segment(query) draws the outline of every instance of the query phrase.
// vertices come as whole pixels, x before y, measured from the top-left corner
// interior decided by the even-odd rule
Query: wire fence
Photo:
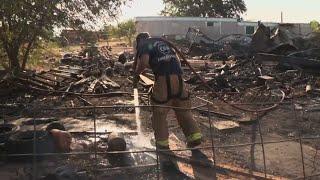
[[[6,157],[33,157],[32,165],[33,167],[33,179],[37,179],[39,169],[38,168],[38,164],[37,157],[63,156],[68,155],[94,155],[95,169],[99,168],[98,167],[98,160],[97,156],[102,155],[138,153],[155,153],[157,158],[155,166],[157,167],[157,179],[160,179],[160,173],[162,170],[160,167],[159,153],[164,152],[172,152],[196,150],[212,150],[212,166],[213,171],[217,163],[217,159],[216,150],[221,149],[243,147],[257,145],[261,145],[262,150],[263,162],[263,171],[265,179],[271,179],[268,176],[268,169],[266,161],[267,157],[266,158],[265,147],[267,144],[286,143],[284,142],[299,141],[299,150],[301,154],[301,177],[295,179],[306,179],[314,177],[320,176],[320,174],[306,175],[306,168],[305,164],[303,144],[304,140],[320,140],[320,136],[302,136],[301,130],[300,128],[298,138],[290,138],[282,140],[274,141],[265,141],[263,135],[262,131],[261,118],[257,114],[256,121],[258,127],[257,130],[259,134],[260,142],[245,143],[222,145],[215,145],[213,136],[216,130],[213,127],[213,118],[210,112],[210,101],[203,101],[206,103],[203,105],[192,108],[183,108],[171,106],[153,105],[148,105],[134,106],[128,105],[106,106],[95,106],[73,107],[51,108],[45,108],[41,109],[37,106],[37,110],[29,109],[29,111],[33,112],[33,153],[23,154],[7,154]],[[206,107],[210,135],[209,139],[211,144],[210,146],[202,146],[194,148],[186,148],[166,150],[161,150],[156,147],[153,149],[140,150],[132,151],[114,151],[116,152],[99,151],[97,147],[97,136],[100,134],[97,131],[97,117],[96,119],[97,110],[104,109],[110,109],[114,110],[117,109],[134,108],[146,108],[150,110],[157,107],[165,108],[169,108],[179,110],[189,110],[196,111],[200,108]],[[59,111],[68,112],[74,110],[89,110],[93,112],[93,126],[94,146],[93,151],[83,152],[57,153],[38,153],[36,148],[37,144],[37,130],[36,119],[35,117],[39,114],[36,112],[54,112]],[[294,100],[290,102],[284,103],[282,104],[291,104],[292,108],[292,112],[296,121],[298,121],[297,111],[295,107]],[[141,165],[137,165],[138,168]],[[96,174],[94,178],[97,178]]]

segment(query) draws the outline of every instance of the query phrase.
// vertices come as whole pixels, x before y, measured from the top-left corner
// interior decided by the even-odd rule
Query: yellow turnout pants
[[[153,88],[152,99],[156,99],[151,101],[152,105],[169,106],[174,106],[172,107],[191,109],[191,101],[189,97],[189,92],[188,92],[184,82],[182,83],[183,85],[181,96],[181,98],[176,98],[168,99],[167,81],[165,76],[159,76],[156,80]],[[155,135],[157,146],[164,147],[168,147],[169,143],[168,138],[169,138],[168,123],[166,119],[167,115],[171,108],[167,107],[154,107],[153,110],[152,125],[155,132]],[[201,140],[202,136],[199,129],[198,124],[194,121],[193,116],[191,110],[177,109],[173,109],[179,124],[185,136],[188,144],[193,142]],[[170,75],[170,89],[172,95],[178,94],[179,90],[179,80],[178,75]],[[158,103],[160,102],[166,102],[164,103]]]

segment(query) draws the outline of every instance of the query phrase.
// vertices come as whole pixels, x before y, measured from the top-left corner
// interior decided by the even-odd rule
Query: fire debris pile
[[[99,94],[102,93],[114,92],[120,88],[119,84],[111,79],[116,75],[127,75],[132,64],[132,62],[126,62],[132,60],[132,59],[129,53],[123,53],[119,55],[119,59],[117,62],[117,57],[110,55],[111,48],[107,47],[103,47],[99,49],[95,46],[90,46],[83,49],[78,55],[70,54],[65,54],[60,62],[61,64],[59,67],[38,73],[33,71],[25,71],[14,77],[8,76],[2,80],[1,85],[2,86],[12,87],[13,84],[17,88],[21,88],[48,92],[67,93]],[[2,92],[0,93],[6,94],[6,92]]]
[[[222,38],[224,43],[220,40],[212,43],[216,46],[221,48],[209,54],[202,54],[202,57],[210,57],[209,59],[216,57],[225,57],[222,62],[222,65],[216,62],[205,60],[205,64],[197,73],[206,79],[208,83],[216,92],[229,93],[244,93],[249,88],[253,88],[263,86],[269,89],[281,89],[288,96],[292,96],[292,93],[299,91],[300,93],[305,90],[309,92],[318,92],[320,87],[320,80],[317,76],[317,72],[320,67],[320,35],[315,33],[302,37],[291,32],[287,29],[280,27],[272,31],[261,23],[252,38],[241,38],[231,35],[226,38]],[[200,83],[199,79],[194,75],[186,82],[196,85],[195,90],[206,89]],[[217,46],[218,42],[221,45]]]
[[[320,35],[316,33],[312,33],[306,36],[302,36],[290,31],[290,28],[286,26],[286,24],[282,25],[275,29],[270,30],[270,28],[265,26],[264,24],[260,23],[258,28],[252,38],[251,47],[253,52],[257,53],[261,52],[265,53],[269,53],[281,55],[296,56],[296,54],[300,54],[305,51],[310,52],[314,49],[320,48],[319,39]],[[319,52],[317,55],[315,54],[319,59]]]
[[[305,36],[298,34],[291,29],[291,24],[280,24],[279,27],[272,29],[259,22],[259,25],[256,31],[253,35],[233,34],[224,36],[216,40],[210,38],[198,29],[193,28],[189,28],[185,40],[174,40],[176,43],[185,54],[194,58],[200,59],[223,60],[225,61],[232,57],[244,59],[258,53],[266,53],[289,56],[300,57],[306,57],[313,59],[319,59],[320,53],[319,49],[320,47],[320,33],[311,33]],[[172,40],[173,38],[166,36],[167,39]]]
[[[248,55],[252,38],[248,35],[236,34],[226,35],[216,40],[212,39],[203,33],[198,29],[193,28],[189,28],[188,32],[187,32],[185,40],[176,41],[177,46],[179,46],[183,53],[189,56],[200,59],[213,60],[226,60],[230,56],[240,57],[244,57]],[[167,39],[171,40],[173,38],[166,36]]]

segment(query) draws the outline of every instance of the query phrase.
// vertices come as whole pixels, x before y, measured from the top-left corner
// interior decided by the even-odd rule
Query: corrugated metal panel
[[[212,18],[194,17],[174,17],[156,16],[149,16],[145,17],[137,17],[136,16],[135,21],[169,21],[200,21],[204,22],[208,21],[225,22],[237,22],[237,19],[231,18]]]
[[[235,34],[246,34],[246,26],[253,26],[256,30],[258,26],[258,22],[253,22],[247,21],[239,22],[235,19],[217,18],[209,18],[187,17],[136,17],[136,27],[138,32],[149,32],[152,36],[173,35],[180,35],[184,36],[187,32],[189,27],[193,27],[199,29],[208,36],[213,39],[216,39],[224,35]],[[296,33],[307,34],[311,32],[311,28],[309,24],[291,24],[295,26],[294,30]],[[265,23],[265,25],[272,28],[278,26],[278,23],[271,23]],[[207,26],[207,22],[213,23],[213,26]]]
[[[241,26],[237,26],[239,25],[237,23],[233,23],[223,22],[221,27],[222,29],[222,35],[235,34],[245,34],[245,27]]]

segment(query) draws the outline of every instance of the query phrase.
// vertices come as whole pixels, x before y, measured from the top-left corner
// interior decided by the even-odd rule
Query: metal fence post
[[[301,128],[299,125],[299,133],[298,131],[299,135],[298,133],[299,138],[299,142],[301,157],[302,168],[303,174],[303,179],[306,179],[305,165],[304,158],[303,147],[301,135]],[[294,102],[293,97],[292,100],[292,107],[294,115],[295,121],[298,122],[298,118],[297,113]]]
[[[212,121],[210,111],[210,107],[208,102],[207,104],[208,120],[209,125],[210,129],[210,137],[211,143],[212,149],[211,147],[212,151],[212,154],[214,166],[216,165],[215,150],[214,145],[213,134]]]
[[[265,150],[263,137],[261,129],[260,117],[259,117],[258,113],[254,113],[256,114],[256,118],[257,120],[259,133],[261,144],[263,155],[264,171],[265,178],[267,178],[267,172],[266,161]]]
[[[36,128],[36,123],[34,114],[33,113],[35,112],[33,112],[31,118],[32,116],[33,122],[33,180],[36,180],[38,175],[37,170],[37,158],[36,160],[37,156],[36,157],[37,153],[36,155],[37,152],[36,147],[37,147],[36,145],[37,141],[36,143],[37,139]]]
[[[98,166],[97,150],[97,139],[96,124],[96,106],[94,106],[93,108],[93,112],[94,128],[94,150],[95,166],[96,167],[95,170],[96,170]],[[95,179],[97,179],[97,175],[96,171],[94,171],[94,175]]]

